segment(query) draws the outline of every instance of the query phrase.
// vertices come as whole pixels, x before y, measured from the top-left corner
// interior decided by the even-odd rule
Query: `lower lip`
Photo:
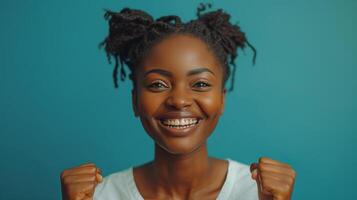
[[[184,128],[172,128],[163,124],[162,123],[159,119],[159,124],[164,130],[166,134],[167,132],[170,136],[179,137],[183,137],[188,135],[192,133],[198,126],[201,122],[201,120],[198,120],[198,121],[195,125]]]

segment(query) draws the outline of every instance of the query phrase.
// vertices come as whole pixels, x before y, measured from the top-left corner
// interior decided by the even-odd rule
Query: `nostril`
[[[192,100],[191,102],[190,98],[184,97],[174,97],[173,96],[169,97],[166,101],[166,104],[171,107],[178,108],[178,109],[192,105]]]

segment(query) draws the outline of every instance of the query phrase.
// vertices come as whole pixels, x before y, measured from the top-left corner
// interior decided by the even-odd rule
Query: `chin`
[[[173,155],[187,155],[201,148],[202,146],[202,144],[193,143],[191,139],[190,141],[175,141],[165,142],[164,144],[156,142],[157,145],[163,150]],[[177,140],[179,140],[178,138]]]

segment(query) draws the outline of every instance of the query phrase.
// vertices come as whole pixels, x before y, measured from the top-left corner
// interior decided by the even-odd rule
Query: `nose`
[[[186,88],[179,88],[177,87],[172,90],[166,100],[166,105],[170,107],[171,108],[177,109],[179,110],[192,105],[192,98],[185,89]]]

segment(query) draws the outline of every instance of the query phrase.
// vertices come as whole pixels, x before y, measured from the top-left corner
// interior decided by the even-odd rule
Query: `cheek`
[[[141,117],[142,116],[146,118],[147,117],[152,117],[159,108],[162,102],[162,100],[160,96],[155,93],[151,93],[143,91],[140,95],[138,99],[138,104]]]
[[[157,112],[162,102],[162,98],[158,95],[155,93],[151,93],[143,91],[138,97],[138,109],[140,118],[142,125],[146,132],[147,133],[155,140],[156,130],[159,127],[156,127],[155,120],[153,117]]]
[[[197,101],[198,104],[206,116],[207,118],[212,119],[218,118],[219,116],[222,104],[222,99],[220,94],[214,93],[210,93],[212,94],[208,94],[203,97],[199,98]]]

